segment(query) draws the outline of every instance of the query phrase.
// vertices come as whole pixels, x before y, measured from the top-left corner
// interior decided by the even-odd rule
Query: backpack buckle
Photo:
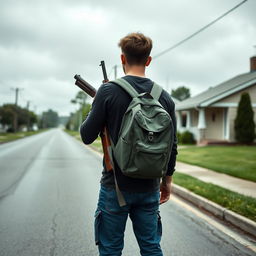
[[[148,135],[148,139],[151,143],[153,140],[154,136],[153,132],[149,132]]]

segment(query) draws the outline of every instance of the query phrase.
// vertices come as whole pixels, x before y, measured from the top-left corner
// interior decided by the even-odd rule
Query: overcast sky
[[[38,114],[50,108],[57,111],[62,115],[67,115],[77,107],[69,102],[79,90],[74,84],[73,76],[78,73],[98,89],[102,80],[102,74],[99,66],[100,60],[105,60],[108,73],[115,64],[119,64],[120,50],[117,45],[120,38],[131,32],[141,32],[153,39],[152,57],[193,33],[242,1],[243,0],[161,0],[157,1],[143,0],[138,1],[132,0],[126,1],[110,0],[106,1],[94,0],[0,0],[0,105],[7,103],[15,103],[15,93],[11,88],[21,87],[18,104],[24,107],[30,101],[30,108]],[[246,3],[203,32],[174,50],[152,61],[147,71],[147,76],[160,84],[169,91],[182,85],[189,87],[193,95],[242,73],[249,72],[249,58],[255,54],[254,45],[256,45],[256,0],[248,0]],[[118,68],[118,76],[123,76],[122,68]],[[113,79],[114,71],[109,78]]]

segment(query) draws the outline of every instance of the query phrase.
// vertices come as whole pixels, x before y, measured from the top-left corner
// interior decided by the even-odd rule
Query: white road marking
[[[255,243],[251,242],[247,240],[237,233],[233,231],[226,226],[216,221],[205,214],[201,212],[197,209],[187,204],[183,201],[181,200],[177,197],[173,195],[172,196],[170,200],[171,200],[178,204],[187,210],[191,212],[208,223],[212,226],[219,230],[247,248],[253,250],[251,251],[256,252],[256,247]]]

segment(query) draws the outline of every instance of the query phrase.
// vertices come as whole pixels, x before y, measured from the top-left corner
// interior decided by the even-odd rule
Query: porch
[[[205,108],[201,108],[176,111],[177,125],[177,130],[180,132],[188,131],[192,133],[197,142],[197,143],[201,144],[226,143],[230,142],[230,127],[229,112],[229,108],[213,107],[209,107]]]

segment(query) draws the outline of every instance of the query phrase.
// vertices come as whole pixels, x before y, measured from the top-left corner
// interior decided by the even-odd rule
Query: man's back
[[[96,98],[93,104],[92,110],[86,121],[81,127],[82,140],[86,140],[95,138],[97,132],[102,129],[101,125],[104,120],[113,143],[116,144],[118,137],[123,117],[132,99],[130,95],[126,92],[118,85],[110,82],[110,83],[102,85],[98,91]],[[159,189],[159,179],[140,179],[130,178],[122,174],[120,169],[116,162],[115,163],[116,177],[120,190],[134,192],[145,192],[157,190]],[[134,76],[125,76],[124,79],[131,84],[138,93],[148,92],[150,93],[154,82],[147,78]],[[176,126],[176,122],[174,110],[174,103],[168,93],[164,89],[159,100],[161,104],[170,115],[175,126]],[[106,186],[112,188],[115,186],[114,181],[113,172],[107,172],[104,167],[101,183]],[[174,168],[177,151],[176,140],[172,148],[172,152],[168,167],[169,173],[167,174],[171,175]],[[90,123],[100,118],[103,121],[98,123],[99,125],[97,129],[94,124],[93,130],[90,130]]]

